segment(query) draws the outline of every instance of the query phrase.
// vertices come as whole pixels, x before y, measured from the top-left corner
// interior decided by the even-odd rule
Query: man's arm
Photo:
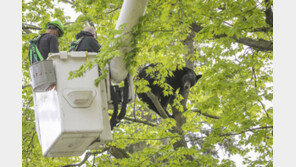
[[[91,38],[91,40],[92,40],[90,44],[91,44],[91,48],[96,51],[94,52],[97,52],[97,54],[100,50],[101,46],[95,38]]]
[[[50,51],[48,52],[53,53],[58,53],[59,51],[59,47],[58,38],[56,36],[52,36],[50,40]]]
[[[52,38],[50,40],[50,53],[58,53],[59,51],[59,47],[58,38],[56,36],[52,36]],[[56,85],[56,83],[53,84],[46,89],[46,91],[51,91],[49,90],[55,89]]]

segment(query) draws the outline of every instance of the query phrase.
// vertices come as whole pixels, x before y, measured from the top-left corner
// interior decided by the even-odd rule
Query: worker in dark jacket
[[[64,32],[64,28],[62,24],[59,20],[55,20],[47,23],[45,24],[46,31],[45,33],[33,38],[30,42],[29,53],[29,59],[31,64],[36,63],[34,62],[42,61],[47,59],[49,53],[57,53],[59,52],[59,48],[58,37],[59,37],[63,36]],[[52,89],[55,88],[56,84],[51,84],[47,89],[47,91]]]
[[[77,41],[71,43],[70,50],[68,51],[81,51],[96,52],[98,53],[101,47],[97,40],[95,39],[97,38],[96,33],[93,27],[86,27],[85,29],[76,35],[76,37]]]
[[[62,24],[59,20],[54,20],[56,21],[53,21],[46,23],[45,28],[46,28],[46,32],[43,34],[41,34],[30,41],[29,55],[30,63],[33,64],[33,63],[47,59],[49,53],[58,53],[59,51],[58,46],[59,48],[58,37],[59,37],[63,36],[64,32],[64,28]]]

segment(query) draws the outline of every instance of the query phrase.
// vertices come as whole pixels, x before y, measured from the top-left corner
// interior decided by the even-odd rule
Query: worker
[[[77,41],[71,43],[71,45],[69,51],[81,51],[96,52],[98,53],[101,47],[101,46],[96,39],[97,37],[95,29],[92,27],[87,27],[82,30],[84,31],[82,31],[76,35],[76,37]]]
[[[62,24],[59,20],[53,20],[55,21],[47,22],[45,26],[46,30],[46,32],[45,33],[35,37],[31,40],[30,41],[29,55],[30,63],[32,64],[39,61],[46,60],[48,56],[49,53],[58,53],[59,51],[58,46],[59,48],[58,37],[59,37],[63,36],[64,32],[64,28]]]
[[[29,54],[29,59],[31,64],[36,63],[34,62],[42,61],[47,59],[49,53],[57,53],[59,52],[59,48],[58,38],[64,35],[64,28],[62,24],[59,20],[53,20],[55,21],[47,22],[45,26],[46,30],[46,32],[35,37],[31,40],[30,39]],[[53,84],[47,88],[47,91],[51,90],[55,88],[56,84]]]

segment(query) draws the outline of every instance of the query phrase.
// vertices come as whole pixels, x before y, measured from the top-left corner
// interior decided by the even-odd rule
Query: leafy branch
[[[270,129],[271,128],[272,130],[273,126],[264,126],[266,127],[261,127],[253,128],[242,131],[238,133],[233,133],[235,132],[231,133],[227,133],[223,134],[224,133],[219,134],[219,136],[228,136],[237,135],[248,132],[253,132],[257,130],[261,130]]]
[[[257,77],[256,72],[253,66],[251,67],[252,71],[252,78],[254,78],[254,86],[256,89],[257,85]],[[266,115],[269,119],[270,117],[266,109],[265,110],[265,105],[263,103],[259,98],[258,100],[260,104],[261,104],[262,108],[266,114]],[[254,55],[255,54],[252,54],[252,60]]]
[[[83,165],[88,159],[91,155],[95,155],[106,151],[108,149],[106,148],[100,151],[92,152],[86,152],[84,157],[82,161],[80,163],[76,164],[70,164],[62,166],[63,167],[68,167],[75,166],[79,167]]]
[[[178,136],[174,136],[159,138],[153,138],[155,139],[151,138],[118,138],[115,140],[139,140],[148,141],[153,140],[151,141],[156,140],[160,140],[169,139],[170,138],[171,139],[181,137],[177,135]]]
[[[233,39],[238,43],[243,44],[252,48],[255,50],[262,51],[272,51],[273,49],[273,43],[272,41],[268,41],[263,39],[254,39],[245,37],[239,38],[235,35],[231,36],[233,37],[229,37]],[[221,35],[216,35],[213,37],[218,38],[228,37],[227,34],[219,34]]]
[[[248,46],[256,50],[261,51],[272,51],[273,49],[273,42],[271,41],[267,41],[263,39],[254,39],[245,37],[239,38],[235,35],[229,37],[233,39],[238,43],[243,44]],[[191,29],[197,33],[201,31],[203,28],[200,24],[194,23],[191,25]],[[226,34],[219,34],[221,35],[216,35],[213,37],[217,38],[228,37],[228,35]]]
[[[151,126],[156,126],[158,125],[147,121],[139,120],[141,119],[136,119],[128,117],[125,116],[123,119],[134,122],[139,123],[140,123]],[[112,114],[108,114],[111,116],[112,116]]]
[[[24,85],[23,84],[22,89],[28,88],[26,87],[31,87],[31,84],[26,84],[28,85]]]
[[[39,30],[43,29],[39,27],[34,25],[23,23],[22,24],[22,30],[27,34],[29,34],[34,33],[30,30]]]
[[[118,10],[119,9],[121,9],[121,7],[118,7],[110,11],[106,12],[105,13],[105,14],[109,14],[114,12]]]
[[[31,102],[32,102],[33,98],[31,98],[27,104],[25,108],[24,114],[25,112],[26,114],[27,109],[28,109]]]
[[[22,27],[22,29],[28,29],[37,30],[41,30],[42,28],[34,25],[28,24],[24,24],[23,22]]]
[[[73,5],[74,3],[74,1],[72,0],[61,0],[62,2],[67,3]]]
[[[190,111],[196,112],[204,116],[215,119],[220,119],[220,117],[209,114],[202,112],[200,112],[202,111],[197,109],[193,109]]]

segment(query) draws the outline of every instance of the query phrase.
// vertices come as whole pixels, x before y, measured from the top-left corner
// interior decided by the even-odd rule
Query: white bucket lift
[[[148,2],[148,0],[124,0],[117,23],[115,29],[119,29],[121,25],[126,24],[124,31],[127,32],[131,31],[132,27],[138,23],[140,17],[143,16]],[[121,56],[115,57],[110,61],[110,67],[111,79],[116,82],[118,83],[124,80],[128,74],[128,72],[126,68],[126,65],[123,60],[124,59],[123,54]],[[123,43],[127,44],[126,45],[118,49],[122,52],[126,52],[130,51],[129,44],[131,40],[131,35],[130,35],[124,39]]]
[[[82,154],[87,150],[92,149],[99,149],[104,144],[112,140],[112,137],[108,112],[108,106],[111,107],[110,85],[109,78],[100,82],[98,88],[94,84],[94,80],[99,77],[98,67],[94,66],[90,71],[88,71],[81,77],[68,80],[69,72],[77,70],[85,61],[94,59],[98,53],[76,52],[68,52],[61,51],[60,53],[50,54],[49,56],[53,61],[56,77],[56,90],[44,92],[49,85],[54,81],[54,77],[38,76],[33,79],[38,83],[34,85],[33,95],[35,108],[35,115],[36,127],[38,138],[42,148],[43,155],[47,157],[78,156]],[[127,24],[125,31],[129,31],[138,21],[138,20],[144,13],[148,0],[124,0],[116,28],[123,24]],[[128,74],[125,64],[123,62],[123,55],[111,59],[110,66],[111,79],[118,83],[124,80]],[[134,101],[133,79],[130,76],[129,101]],[[123,42],[127,44],[125,48],[118,48],[123,52],[128,49],[129,38]],[[44,65],[41,65],[45,71],[51,69]],[[46,80],[52,82],[50,83],[42,82]]]
[[[34,92],[35,116],[37,133],[42,149],[43,155],[46,157],[73,156],[79,156],[89,149],[99,149],[99,146],[113,139],[112,138],[108,113],[107,94],[106,80],[101,81],[97,88],[94,84],[94,80],[99,77],[98,66],[95,66],[81,77],[68,80],[69,72],[77,70],[83,63],[96,57],[97,53],[77,52],[59,52],[61,53],[50,54],[49,57],[53,59],[53,63],[56,74],[56,79],[57,83],[56,90],[52,90],[47,92]]]

